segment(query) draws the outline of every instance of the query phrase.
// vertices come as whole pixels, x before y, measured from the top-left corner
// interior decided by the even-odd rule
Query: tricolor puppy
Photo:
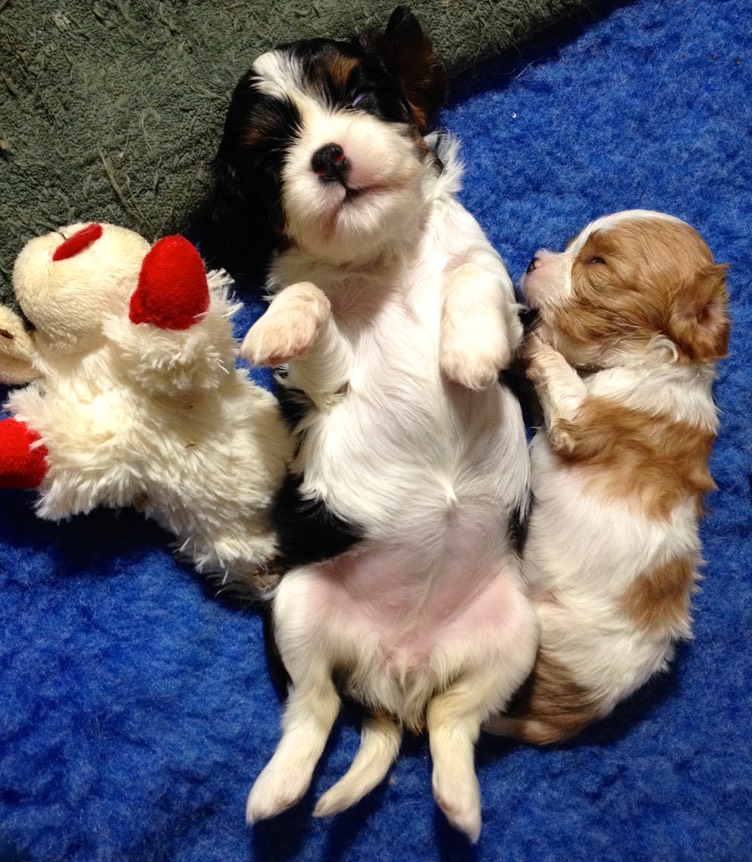
[[[534,670],[507,715],[489,722],[487,730],[539,744],[561,741],[602,716],[671,661],[677,641],[690,636],[690,599],[695,587],[701,552],[698,528],[705,493],[714,488],[707,462],[719,425],[711,391],[716,361],[726,354],[729,332],[724,266],[716,265],[706,243],[691,227],[676,218],[650,211],[628,211],[594,221],[559,254],[539,252],[520,285],[529,304],[538,311],[538,325],[528,343],[529,374],[541,399],[545,423],[532,442],[531,455],[534,500],[525,549],[525,568],[542,622],[542,641]]]
[[[481,824],[479,789],[474,770],[474,746],[482,721],[503,708],[531,670],[537,648],[538,619],[523,591],[514,535],[527,511],[529,468],[519,404],[497,377],[520,343],[521,329],[511,283],[502,262],[475,221],[455,199],[460,172],[453,145],[435,148],[423,139],[441,96],[437,62],[429,41],[411,12],[398,8],[384,31],[345,42],[317,40],[289,45],[260,56],[235,93],[219,161],[240,183],[235,203],[254,194],[270,214],[279,245],[269,280],[272,304],[247,335],[241,351],[253,364],[287,364],[286,388],[297,398],[297,459],[276,513],[282,546],[292,566],[273,595],[273,632],[290,681],[281,742],[250,793],[246,814],[250,822],[278,814],[303,797],[339,711],[342,694],[366,707],[361,747],[349,772],[318,801],[316,815],[332,814],[352,805],[382,780],[398,751],[403,730],[428,730],[433,761],[433,794],[453,825],[477,840]]]

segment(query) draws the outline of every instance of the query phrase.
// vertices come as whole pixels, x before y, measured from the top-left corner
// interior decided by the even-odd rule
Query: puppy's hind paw
[[[482,823],[480,805],[474,803],[470,800],[458,800],[434,794],[438,805],[444,813],[450,825],[467,836],[469,843],[476,844],[480,835]]]
[[[349,798],[343,796],[336,791],[328,790],[318,801],[313,812],[313,817],[327,817],[335,815],[347,809],[353,804]]]
[[[443,812],[452,826],[466,835],[470,843],[476,843],[480,835],[482,821],[481,817],[480,790],[477,778],[474,773],[461,774],[463,773],[448,774],[441,767],[435,768],[432,782],[434,799]]]
[[[246,809],[246,822],[249,827],[262,820],[270,819],[282,813],[297,804],[305,794],[307,787],[300,787],[297,782],[280,786],[278,782],[276,787],[272,787],[265,781],[263,772],[251,790],[247,800]]]

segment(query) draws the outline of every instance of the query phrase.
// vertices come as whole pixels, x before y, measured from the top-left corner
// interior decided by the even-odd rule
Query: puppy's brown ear
[[[677,292],[669,313],[668,333],[671,338],[692,360],[700,362],[712,362],[725,356],[728,349],[730,324],[727,308],[728,299],[725,278],[727,266],[712,264],[698,270],[692,281],[685,285]]]
[[[443,69],[429,37],[425,32],[417,18],[407,6],[398,6],[392,13],[384,32],[370,31],[360,35],[360,41],[365,49],[382,56],[388,67],[399,83],[413,118],[421,134],[427,134],[431,129],[435,116],[445,97],[445,83]]]

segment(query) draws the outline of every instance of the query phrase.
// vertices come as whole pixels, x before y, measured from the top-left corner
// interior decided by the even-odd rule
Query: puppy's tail
[[[503,714],[493,716],[484,723],[482,730],[487,733],[537,745],[548,745],[561,742],[577,734],[602,714],[595,693],[577,683],[565,665],[549,655],[545,649],[541,647],[532,671]]]
[[[361,744],[350,768],[341,779],[332,786],[319,800],[312,814],[318,817],[334,815],[350,807],[361,799],[384,779],[399,750],[402,734],[402,726],[392,718],[383,715],[376,717],[367,717],[363,724],[361,734]]]
[[[489,734],[536,745],[547,745],[562,741],[568,737],[571,733],[565,733],[559,728],[547,722],[529,718],[515,718],[504,715],[498,715],[490,718],[483,725],[482,730]]]

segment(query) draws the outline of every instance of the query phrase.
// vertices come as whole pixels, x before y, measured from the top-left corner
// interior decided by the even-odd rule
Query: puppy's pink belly
[[[327,604],[354,643],[368,640],[378,651],[381,662],[386,666],[400,671],[430,668],[439,652],[479,637],[502,638],[507,627],[516,625],[522,598],[514,575],[499,561],[492,567],[483,559],[483,569],[474,571],[455,563],[429,571],[421,571],[408,561],[381,554],[365,554],[327,572],[319,586],[328,594]]]

